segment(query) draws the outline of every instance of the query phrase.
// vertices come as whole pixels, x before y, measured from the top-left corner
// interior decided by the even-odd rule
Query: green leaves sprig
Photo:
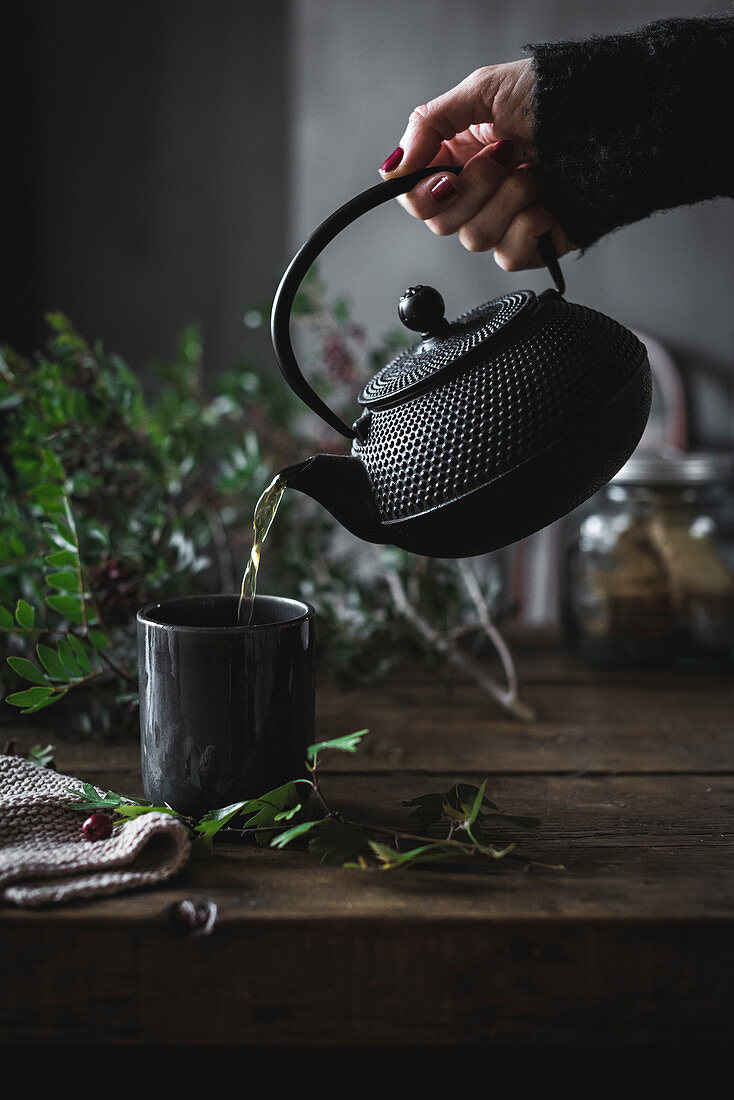
[[[226,829],[254,839],[257,843],[281,850],[296,842],[303,842],[310,853],[319,856],[324,865],[386,870],[426,865],[462,857],[500,860],[513,854],[516,845],[508,841],[498,846],[489,839],[489,828],[527,830],[540,828],[540,818],[503,815],[486,796],[486,781],[480,786],[456,784],[447,792],[425,794],[402,804],[413,808],[410,817],[420,829],[442,828],[446,834],[438,837],[350,820],[327,803],[318,772],[319,758],[324,751],[356,752],[368,730],[364,730],[312,745],[308,750],[307,778],[296,779],[260,796],[210,811],[197,822],[176,813],[171,807],[125,797],[111,792],[102,793],[86,782],[81,792],[68,788],[76,797],[74,808],[84,813],[110,812],[119,819],[130,819],[149,812],[166,812],[181,819],[197,839],[209,847],[217,834]],[[307,817],[306,804],[310,795],[316,795],[317,809]],[[549,866],[514,855],[528,865]]]
[[[72,500],[74,480],[69,478],[58,455],[48,447],[29,449],[23,435],[15,444],[17,459],[16,479],[21,483],[13,500],[3,502],[3,507],[17,523],[23,522],[38,534],[32,553],[38,558],[39,572],[31,585],[40,602],[35,606],[23,596],[16,601],[14,613],[0,602],[0,632],[24,641],[27,654],[37,656],[38,665],[28,656],[14,655],[7,657],[7,664],[16,675],[28,681],[34,686],[8,695],[7,702],[27,714],[33,713],[61,700],[72,687],[109,673],[109,666],[98,655],[109,646],[109,638],[101,628],[99,612],[88,584]],[[6,549],[22,557],[27,549],[19,530],[11,531],[0,550]],[[45,546],[39,541],[42,533]]]

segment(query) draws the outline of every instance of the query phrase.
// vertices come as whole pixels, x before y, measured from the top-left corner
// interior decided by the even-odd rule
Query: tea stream
[[[239,626],[249,626],[252,619],[257,582],[257,578],[263,544],[267,536],[287,485],[287,478],[280,472],[272,481],[261,495],[255,507],[253,519],[253,544],[243,577],[238,605],[237,622]]]

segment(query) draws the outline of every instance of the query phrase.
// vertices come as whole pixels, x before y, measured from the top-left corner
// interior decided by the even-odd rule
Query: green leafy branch
[[[18,599],[14,614],[0,603],[0,631],[26,637],[28,648],[34,645],[39,664],[24,656],[14,655],[7,658],[7,663],[17,675],[29,681],[34,686],[8,695],[7,702],[21,709],[22,714],[34,713],[62,699],[70,688],[108,674],[115,661],[105,652],[110,643],[107,634],[100,628],[100,615],[87,584],[82,561],[78,532],[62,465],[52,451],[43,451],[41,455],[42,472],[60,479],[33,486],[28,493],[31,504],[55,550],[45,555],[45,582],[52,591],[44,597],[45,606],[62,621],[53,626],[47,624],[44,612],[34,607],[24,598]],[[58,636],[54,644],[38,641],[39,636]]]
[[[179,814],[167,805],[156,805],[143,799],[127,798],[112,792],[99,793],[91,784],[84,784],[81,791],[69,788],[77,799],[74,808],[84,813],[109,812],[119,819],[130,819],[149,812],[164,812],[180,818],[198,840],[208,846],[221,831],[232,831],[280,851],[298,841],[327,865],[386,870],[429,864],[462,857],[496,861],[509,857],[521,860],[527,866],[564,868],[531,860],[516,853],[514,842],[495,843],[488,834],[496,829],[535,830],[541,826],[540,818],[502,814],[486,794],[486,785],[456,784],[447,792],[425,794],[402,804],[411,809],[409,820],[415,821],[415,831],[354,821],[330,806],[321,783],[318,764],[322,753],[330,750],[355,753],[368,730],[364,730],[308,747],[307,778],[295,779],[258,797],[213,810],[197,821]],[[316,813],[306,816],[306,804],[313,793],[317,801]],[[444,835],[431,835],[432,829],[440,829]]]

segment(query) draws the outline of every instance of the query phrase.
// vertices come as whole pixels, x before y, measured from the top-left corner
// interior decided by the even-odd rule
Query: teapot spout
[[[382,543],[386,541],[381,525],[369,477],[363,463],[358,459],[350,456],[327,454],[317,454],[280,472],[288,487],[298,490],[314,499],[329,511],[339,523],[357,537],[369,542]]]

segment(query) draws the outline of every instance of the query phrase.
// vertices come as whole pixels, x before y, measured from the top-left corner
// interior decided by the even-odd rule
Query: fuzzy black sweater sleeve
[[[613,229],[640,220],[655,211],[717,197],[734,195],[731,146],[732,90],[734,51],[734,16],[661,20],[628,34],[594,37],[586,40],[528,45],[535,71],[534,138],[538,170],[543,187],[542,201],[556,216],[571,241],[584,248]]]

